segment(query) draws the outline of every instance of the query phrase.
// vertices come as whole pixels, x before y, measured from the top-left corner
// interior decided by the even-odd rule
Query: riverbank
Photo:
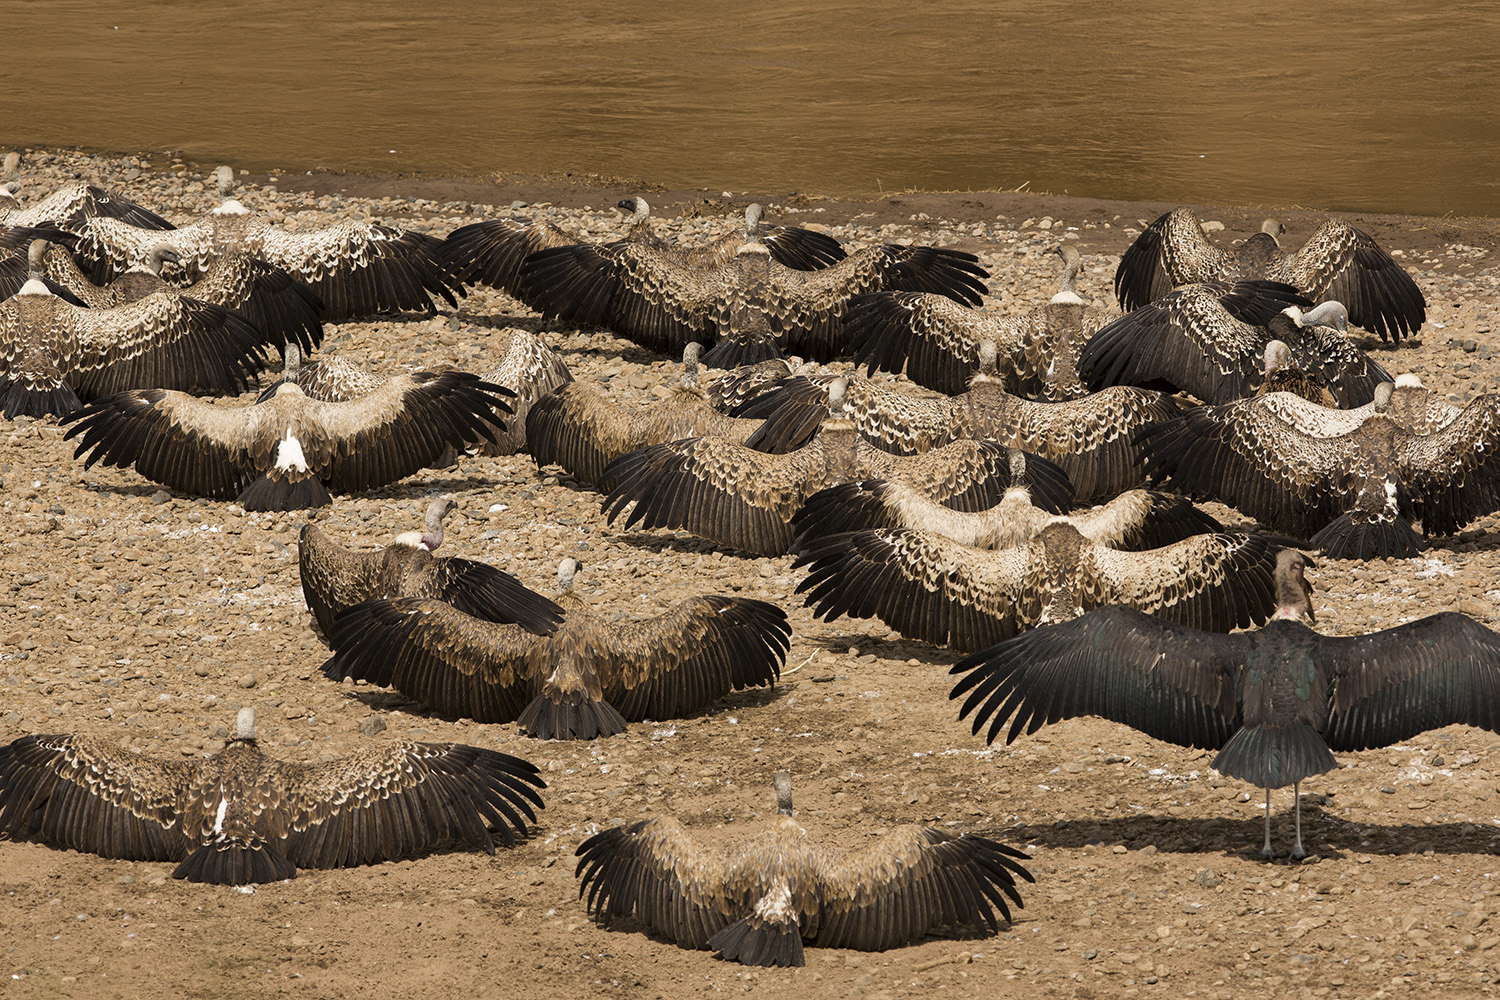
[[[789,609],[794,643],[778,686],[731,696],[707,713],[588,743],[538,743],[505,726],[445,719],[387,690],[328,682],[300,590],[295,539],[308,514],[259,514],[171,494],[128,470],[84,469],[55,422],[18,420],[0,428],[0,714],[0,744],[29,733],[88,732],[158,756],[185,757],[221,748],[240,704],[256,705],[266,751],[306,762],[355,751],[373,737],[468,742],[523,755],[540,765],[550,788],[535,836],[493,857],[458,852],[350,871],[303,871],[296,880],[241,892],[170,881],[170,864],[111,861],[31,844],[0,843],[5,996],[432,997],[508,993],[557,997],[684,998],[712,994],[996,997],[1308,996],[1495,993],[1498,737],[1456,726],[1393,747],[1339,756],[1340,768],[1303,784],[1307,864],[1261,861],[1261,794],[1209,771],[1210,754],[1168,745],[1096,719],[1074,720],[992,749],[970,734],[947,697],[954,654],[899,637],[874,620],[817,621],[801,606],[790,558],[747,558],[677,532],[623,531],[602,522],[598,495],[523,456],[466,459],[371,493],[340,497],[314,516],[338,542],[369,549],[418,524],[431,495],[456,499],[444,551],[497,564],[547,593],[560,557],[581,556],[580,592],[606,616],[657,614],[690,593],[743,593]],[[770,774],[792,770],[800,821],[849,848],[905,822],[983,833],[1027,848],[1036,877],[1013,924],[993,938],[939,938],[881,954],[811,949],[801,970],[749,970],[649,938],[628,924],[601,931],[586,918],[573,875],[575,847],[596,829],[669,811],[705,839],[745,834],[774,813]],[[1056,243],[1070,241],[1085,254],[1081,291],[1105,301],[1119,252],[1166,204],[1093,202],[1015,193],[899,195],[858,203],[766,192],[647,191],[664,234],[691,243],[728,231],[748,200],[765,202],[774,221],[813,223],[850,242],[942,243],[976,251],[992,271],[990,308],[1010,313],[1045,301],[1056,285]],[[270,174],[242,177],[246,204],[298,229],[365,217],[442,234],[478,217],[529,213],[596,239],[618,231],[613,202],[643,188],[589,177],[471,180]],[[1496,221],[1350,216],[1407,264],[1429,301],[1429,324],[1416,339],[1377,355],[1392,372],[1413,371],[1457,402],[1494,387],[1500,368],[1491,351],[1500,284]],[[606,386],[625,408],[651,406],[679,366],[608,334],[545,323],[503,293],[482,291],[435,315],[329,326],[325,348],[382,372],[452,364],[482,371],[507,327],[543,331],[579,379]],[[1500,625],[1500,519],[1489,516],[1417,559],[1366,564],[1319,559],[1314,606],[1326,633],[1367,632],[1445,608]],[[217,204],[209,165],[58,152],[26,154],[27,193],[39,197],[65,178],[84,177],[185,222]],[[1256,231],[1267,209],[1206,207],[1221,240]],[[1278,209],[1294,244],[1311,233],[1319,214]],[[1275,843],[1290,842],[1289,791],[1273,795]]]

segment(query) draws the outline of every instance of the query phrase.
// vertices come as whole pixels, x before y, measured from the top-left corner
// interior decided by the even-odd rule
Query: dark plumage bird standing
[[[247,510],[296,510],[331,503],[329,491],[354,492],[394,482],[433,463],[449,445],[460,450],[478,440],[493,440],[489,427],[510,391],[482,381],[472,374],[448,370],[391,377],[375,390],[347,403],[327,403],[308,398],[294,383],[283,383],[269,400],[247,407],[219,407],[180,392],[142,390],[109,396],[72,416],[67,438],[82,436],[74,457],[86,456],[85,465],[133,466],[144,477],[190,494],[240,502]]]
[[[783,610],[760,600],[715,595],[689,598],[656,618],[611,623],[594,614],[571,590],[577,561],[565,558],[559,567],[559,601],[566,618],[554,634],[540,637],[515,625],[499,625],[468,616],[441,601],[414,598],[360,603],[336,620],[331,640],[338,651],[322,668],[335,681],[350,677],[392,687],[444,713],[494,723],[516,721],[521,732],[541,739],[589,739],[623,732],[628,721],[673,718],[699,711],[730,691],[775,682],[790,644],[790,628]]]
[[[401,532],[388,547],[378,551],[354,551],[338,545],[314,524],[303,525],[298,550],[301,585],[309,608],[325,638],[331,636],[336,618],[350,607],[368,600],[418,596],[446,602],[467,615],[499,623],[514,623],[536,634],[552,634],[563,619],[563,608],[519,583],[514,577],[487,564],[452,556],[433,556],[444,540],[443,522],[453,503],[444,497],[428,504],[424,531]]]
[[[1285,229],[1277,220],[1267,219],[1260,230],[1232,251],[1211,244],[1191,211],[1180,207],[1157,218],[1123,254],[1115,278],[1115,291],[1124,309],[1136,310],[1181,285],[1203,282],[1267,279],[1293,285],[1317,303],[1332,300],[1346,304],[1353,323],[1379,333],[1381,340],[1398,341],[1401,336],[1415,333],[1425,321],[1425,299],[1410,276],[1370,235],[1336,219],[1325,222],[1300,250],[1289,253],[1281,249],[1279,238]]]
[[[0,835],[16,840],[33,839],[109,858],[144,861],[181,861],[172,876],[195,882],[236,885],[294,878],[298,868],[339,868],[407,858],[454,841],[493,854],[495,833],[509,846],[543,804],[537,789],[546,787],[532,763],[503,753],[466,745],[386,741],[326,763],[288,763],[265,756],[256,743],[253,708],[240,709],[236,736],[220,754],[204,759],[158,760],[120,749],[116,739],[69,735],[26,736],[0,749]]]
[[[579,845],[577,872],[590,914],[602,927],[626,917],[686,948],[715,950],[725,959],[752,966],[804,966],[804,944],[878,951],[912,943],[943,927],[997,931],[1000,919],[1010,921],[1009,901],[1021,908],[1016,879],[1035,880],[1019,862],[1029,856],[988,838],[910,825],[899,826],[861,851],[841,851],[820,845],[792,817],[791,775],[781,771],[774,776],[779,815],[751,840],[724,852],[698,843],[676,819],[666,816],[602,831]]]
[[[1119,606],[1104,608],[1067,623],[1030,632],[960,661],[952,672],[963,675],[950,696],[965,699],[959,718],[972,714],[975,734],[988,723],[987,741],[992,742],[1010,719],[1007,741],[1063,719],[1094,714],[1168,742],[1220,751],[1212,767],[1267,790],[1265,856],[1271,856],[1269,790],[1293,784],[1297,811],[1293,858],[1305,857],[1300,828],[1300,781],[1337,767],[1332,753],[1387,746],[1431,729],[1458,723],[1500,732],[1500,636],[1463,615],[1448,612],[1362,636],[1330,637],[1314,632],[1306,555],[1283,549],[1276,570],[1278,608],[1273,619],[1257,631],[1222,635],[1206,633]]]

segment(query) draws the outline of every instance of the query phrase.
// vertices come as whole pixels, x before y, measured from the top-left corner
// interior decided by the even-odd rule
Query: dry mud
[[[458,852],[346,871],[304,871],[293,881],[240,890],[173,882],[168,864],[116,862],[33,844],[0,843],[0,993],[6,996],[359,997],[521,996],[654,998],[746,993],[792,997],[820,987],[848,996],[1145,997],[1464,995],[1493,994],[1500,948],[1496,903],[1500,737],[1456,726],[1380,751],[1340,755],[1341,768],[1305,784],[1306,864],[1260,860],[1261,796],[1210,771],[1211,754],[1164,744],[1099,719],[1074,720],[993,749],[969,734],[947,697],[952,654],[895,636],[876,621],[816,621],[800,606],[789,558],[751,559],[673,532],[621,532],[602,523],[598,495],[522,457],[470,458],[372,493],[340,497],[316,517],[344,543],[372,547],[417,524],[430,496],[456,498],[445,549],[494,563],[547,592],[563,555],[582,557],[581,592],[610,614],[646,616],[691,593],[736,592],[777,602],[790,610],[795,638],[779,685],[730,697],[709,712],[590,743],[540,743],[504,727],[444,719],[388,690],[328,681],[297,578],[296,537],[308,514],[247,514],[232,505],[172,495],[128,470],[83,470],[55,422],[18,421],[0,428],[0,742],[30,733],[87,732],[151,754],[192,756],[220,748],[240,704],[257,706],[264,748],[287,759],[316,760],[386,736],[492,746],[536,761],[548,782],[547,807],[530,839],[493,857]],[[670,811],[691,829],[750,832],[775,810],[768,778],[781,767],[794,772],[799,819],[831,840],[855,848],[902,822],[981,832],[1027,848],[1036,877],[1013,924],[994,937],[940,938],[881,954],[811,949],[803,969],[749,970],[638,933],[595,928],[577,898],[573,851],[595,829]],[[994,308],[1010,312],[1045,300],[1055,279],[1054,243],[1075,240],[1088,262],[1082,290],[1105,299],[1119,252],[1160,207],[1006,195],[903,196],[874,206],[767,197],[772,219],[820,222],[844,240],[938,242],[978,251],[993,272]],[[1378,354],[1391,371],[1412,371],[1459,401],[1491,388],[1499,363],[1488,356],[1496,294],[1495,226],[1487,220],[1359,219],[1410,266],[1432,307],[1418,342]],[[484,291],[437,315],[329,327],[327,346],[385,372],[452,363],[480,371],[505,326],[545,330],[579,378],[609,385],[627,406],[647,406],[676,366],[611,335],[545,325],[507,296]],[[615,191],[561,183],[523,187],[320,177],[249,189],[243,199],[299,227],[364,216],[444,232],[478,215],[507,214],[514,199],[591,237],[613,232]],[[1341,634],[1377,629],[1448,607],[1497,624],[1497,524],[1486,517],[1418,559],[1361,565],[1324,559],[1314,577],[1320,627]],[[198,169],[169,162],[38,153],[28,155],[35,191],[84,175],[181,219],[215,203]],[[723,217],[749,198],[695,192],[670,200],[664,227],[689,241],[726,231]],[[1208,209],[1232,238],[1258,229],[1260,209]],[[1273,795],[1276,844],[1290,842],[1289,790]],[[1316,216],[1283,211],[1304,238]]]

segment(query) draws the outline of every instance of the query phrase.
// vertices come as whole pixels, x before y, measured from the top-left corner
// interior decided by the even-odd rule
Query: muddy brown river
[[[864,196],[894,190],[1025,190],[1101,197],[1433,214],[1500,215],[1500,183],[1491,161],[1500,133],[1500,63],[1489,54],[1500,33],[1500,10],[1490,4],[1414,5],[1394,0],[1341,0],[1293,7],[1279,2],[957,2],[927,6],[878,0],[770,5],[582,0],[570,4],[457,2],[288,4],[251,0],[224,5],[172,0],[130,5],[63,0],[3,4],[8,51],[0,77],[9,98],[0,126],[5,146],[68,145],[94,150],[181,150],[189,159],[263,169],[490,175],[583,172],[683,186]]]

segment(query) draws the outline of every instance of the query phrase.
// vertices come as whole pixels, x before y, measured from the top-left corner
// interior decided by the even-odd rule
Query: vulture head
[[[1277,609],[1272,617],[1276,619],[1289,619],[1311,625],[1316,623],[1311,603],[1312,585],[1305,579],[1304,572],[1307,567],[1316,565],[1310,557],[1297,549],[1282,549],[1278,554],[1275,574]]]

